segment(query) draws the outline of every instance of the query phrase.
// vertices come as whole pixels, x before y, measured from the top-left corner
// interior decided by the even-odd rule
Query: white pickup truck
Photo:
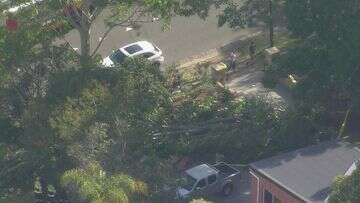
[[[225,163],[221,162],[214,165],[203,164],[189,169],[185,171],[185,173],[181,187],[178,188],[176,192],[176,199],[186,199],[195,197],[204,196],[216,193],[221,193],[226,196],[228,196],[232,193],[234,188],[233,179],[236,176],[240,174],[240,171],[232,167]]]

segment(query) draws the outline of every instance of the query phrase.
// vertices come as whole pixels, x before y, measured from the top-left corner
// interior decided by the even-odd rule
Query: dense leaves
[[[253,27],[265,23],[269,30],[269,43],[270,47],[274,46],[274,28],[277,24],[281,24],[283,20],[282,9],[284,0],[246,0],[244,1],[233,1],[227,2],[226,6],[223,11],[219,16],[218,21],[218,25],[221,26],[227,24],[229,27],[239,29],[237,28]]]
[[[220,27],[227,23],[232,28],[243,28],[246,26],[253,26],[258,20],[263,21],[268,19],[268,2],[261,0],[247,0],[243,2],[228,2],[227,7],[225,7],[224,11],[219,17],[218,23]]]
[[[61,179],[61,183],[64,187],[69,188],[69,193],[73,195],[71,195],[71,201],[76,202],[106,203],[129,203],[132,198],[132,195],[138,197],[142,195],[146,195],[147,193],[146,185],[144,183],[137,181],[130,177],[122,174],[108,176],[98,163],[92,163],[84,169],[73,169],[65,172]]]
[[[336,91],[341,91],[345,95],[349,95],[350,100],[357,101],[358,89],[358,85],[357,78],[359,74],[359,42],[360,25],[354,20],[360,16],[360,9],[358,1],[349,1],[345,3],[341,3],[337,1],[294,1],[290,0],[286,2],[286,9],[289,22],[289,29],[295,34],[305,39],[305,43],[302,47],[291,52],[288,61],[295,61],[296,63],[292,64],[292,68],[296,71],[308,76],[311,81],[319,87],[325,87],[329,90],[323,92]],[[291,66],[287,63],[287,67]]]
[[[330,203],[338,203],[347,202],[352,203],[359,202],[360,200],[360,187],[359,183],[360,179],[360,175],[359,164],[357,164],[357,168],[348,176],[342,176],[335,178],[332,184],[331,188],[331,192],[328,201]]]
[[[110,167],[115,163],[123,163],[131,157],[132,153],[144,153],[144,143],[151,143],[153,131],[160,129],[167,118],[163,116],[169,105],[169,95],[163,83],[163,79],[156,67],[142,60],[132,60],[114,69],[101,69],[97,67],[90,71],[79,69],[54,70],[41,79],[45,82],[43,86],[34,86],[34,90],[43,92],[41,96],[30,92],[28,88],[24,88],[18,79],[3,89],[3,113],[1,125],[3,133],[0,140],[1,146],[1,166],[2,188],[18,187],[29,188],[34,178],[39,176],[48,182],[58,186],[58,179],[64,171],[75,166],[85,167],[94,161],[105,161],[109,158],[108,167],[120,170],[122,166]],[[26,99],[18,98],[18,90],[25,91]],[[19,174],[30,177],[24,181]],[[110,162],[116,156],[119,162]]]
[[[359,24],[353,20],[360,14],[359,6],[357,1],[349,1],[345,3],[340,3],[336,1],[299,1],[287,0],[285,6],[285,11],[288,21],[288,27],[295,37],[299,37],[301,39],[297,45],[288,49],[287,52],[275,60],[271,73],[275,72],[279,75],[284,76],[288,74],[295,74],[298,78],[298,83],[294,89],[294,95],[299,106],[306,106],[324,112],[322,124],[326,123],[333,128],[338,128],[347,122],[349,115],[354,114],[354,119],[358,113],[359,105],[359,84],[357,79],[359,75],[359,42]]]

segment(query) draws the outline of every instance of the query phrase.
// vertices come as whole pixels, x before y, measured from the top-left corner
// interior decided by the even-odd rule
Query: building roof
[[[185,172],[189,175],[198,180],[208,177],[210,175],[218,173],[216,172],[218,171],[206,164],[202,164],[187,170]]]
[[[333,141],[329,141],[316,145],[304,148],[294,151],[269,158],[250,164],[251,168],[270,179],[296,196],[306,202],[317,203],[324,202],[329,193],[331,184],[334,177],[340,175],[344,175],[353,165],[353,163],[360,159],[360,150],[355,145],[337,140]]]

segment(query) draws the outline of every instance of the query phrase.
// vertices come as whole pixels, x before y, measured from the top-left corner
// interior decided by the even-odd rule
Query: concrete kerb
[[[179,65],[177,67],[178,69],[182,69],[192,67],[203,63],[214,62],[220,61],[223,57],[221,51],[218,49],[212,49],[206,52],[184,60],[180,61]]]
[[[241,44],[251,39],[259,36],[264,33],[261,30],[250,35],[245,36],[237,40],[233,41],[218,48],[209,50],[209,51],[203,53],[186,59],[179,62],[177,66],[178,69],[182,69],[191,68],[197,65],[205,63],[217,63],[223,60],[224,58],[224,53],[226,53],[235,50],[241,46]]]

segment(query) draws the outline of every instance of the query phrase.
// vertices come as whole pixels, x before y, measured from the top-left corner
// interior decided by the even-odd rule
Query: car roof
[[[147,41],[137,41],[139,42],[132,43],[121,48],[119,49],[124,52],[125,51],[127,55],[132,56],[133,56],[146,52],[154,52],[155,50],[154,45],[151,43]],[[127,49],[131,48],[131,46],[134,51],[135,52],[129,52]]]
[[[210,175],[217,174],[218,171],[210,166],[206,164],[203,164],[199,165],[190,169],[186,170],[185,173],[198,180],[208,177]]]
[[[129,57],[133,57],[141,54],[147,52],[151,52],[155,54],[156,50],[153,44],[147,41],[138,41],[124,46],[118,49],[119,50],[124,54]],[[115,63],[111,60],[110,56],[109,56],[103,59],[103,65],[106,66],[111,66]],[[134,50],[137,50],[132,53],[129,53],[126,49],[130,47],[133,47]],[[161,50],[160,51],[161,53]]]

